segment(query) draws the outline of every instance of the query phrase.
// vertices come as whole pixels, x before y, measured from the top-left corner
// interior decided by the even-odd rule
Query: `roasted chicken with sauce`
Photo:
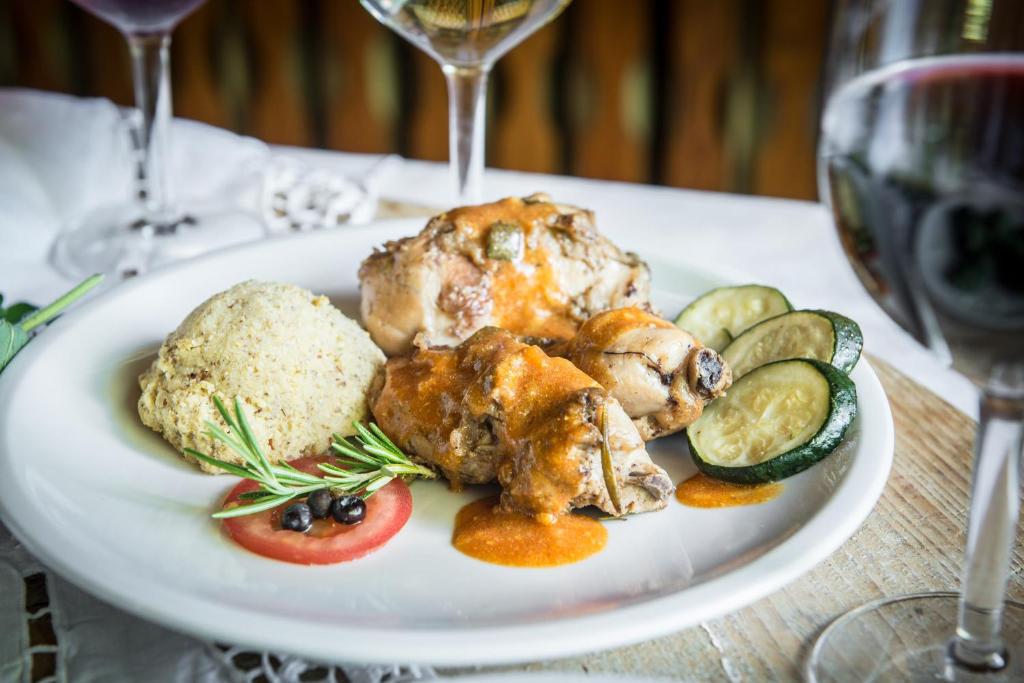
[[[591,211],[553,203],[547,195],[535,194],[525,198],[508,198],[489,204],[456,208],[434,217],[420,234],[388,243],[364,261],[359,271],[362,319],[376,344],[389,356],[405,352],[416,342],[420,346],[457,344],[484,326],[496,326],[534,339],[568,340],[587,319],[599,311],[627,306],[649,307],[649,270],[636,255],[624,252],[597,232]]]
[[[635,307],[626,307],[599,313],[585,322],[572,340],[549,347],[548,353],[566,358],[605,388],[633,420],[642,438],[649,440],[681,430],[696,420],[707,403],[725,392],[732,382],[731,370],[717,352],[701,344],[693,335],[646,311]]]
[[[390,359],[371,390],[371,409],[377,423],[397,445],[417,459],[440,470],[455,487],[497,481],[502,488],[501,508],[524,513],[548,524],[570,509],[592,505],[613,516],[662,509],[674,487],[666,473],[650,460],[639,432],[616,400],[594,380],[565,359],[551,357],[504,330],[490,327],[478,331],[457,347],[437,347],[416,350],[409,356]]]

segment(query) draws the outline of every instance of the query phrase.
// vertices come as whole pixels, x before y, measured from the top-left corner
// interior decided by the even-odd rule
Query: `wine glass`
[[[134,275],[146,269],[161,248],[160,257],[193,255],[209,247],[192,235],[199,229],[205,237],[216,233],[213,223],[228,224],[235,233],[262,235],[262,225],[250,215],[211,202],[202,215],[183,212],[175,203],[168,173],[169,130],[171,117],[171,94],[169,68],[171,33],[176,25],[207,0],[71,0],[76,4],[118,29],[127,39],[130,52],[137,117],[133,133],[133,148],[137,151],[136,186],[133,200],[99,208],[73,221],[58,237],[53,252],[56,265],[69,276],[79,277],[96,272],[116,272],[123,275]]]
[[[929,593],[883,599],[844,614],[823,631],[806,660],[805,674],[812,681],[885,680],[1024,681],[1024,605],[1004,600],[1019,509],[1019,470],[1024,438],[1024,53],[1024,3],[1014,0],[842,0],[836,6],[828,74],[829,93],[823,117],[819,157],[819,187],[833,214],[842,246],[862,283],[883,309],[912,335],[977,384],[980,394],[980,420],[976,445],[961,593]]]
[[[477,203],[480,199],[485,140],[486,89],[489,72],[495,61],[559,14],[571,0],[361,0],[364,7],[376,18],[428,54],[440,64],[447,82],[449,102],[449,160],[456,201],[461,204]]]

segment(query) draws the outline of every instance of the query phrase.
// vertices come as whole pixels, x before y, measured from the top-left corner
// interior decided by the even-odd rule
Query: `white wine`
[[[568,4],[569,0],[364,0],[364,4],[375,16],[442,63],[458,66],[474,66],[493,62],[544,23],[551,20]]]
[[[379,20],[435,59],[442,67],[449,90],[449,155],[456,200],[464,204],[479,203],[483,173],[485,113],[488,72],[496,60],[557,15],[569,4],[570,0],[361,0],[364,7]]]

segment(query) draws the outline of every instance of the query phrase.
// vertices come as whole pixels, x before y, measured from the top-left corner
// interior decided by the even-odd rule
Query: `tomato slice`
[[[286,507],[296,501],[290,502],[271,510],[222,520],[225,531],[238,544],[257,554],[274,559],[308,565],[340,563],[360,558],[384,545],[406,524],[412,513],[412,498],[408,487],[403,481],[396,479],[375,493],[368,499],[365,519],[357,525],[343,525],[331,519],[315,520],[312,528],[305,533],[281,529],[280,517]],[[309,472],[318,473],[317,464],[329,460],[323,457],[309,457],[290,462],[296,468]],[[258,484],[250,480],[243,480],[227,496],[226,503],[236,501],[241,493],[258,489]]]

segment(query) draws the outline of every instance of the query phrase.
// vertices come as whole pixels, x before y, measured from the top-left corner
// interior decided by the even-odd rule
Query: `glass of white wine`
[[[500,57],[555,17],[569,4],[570,0],[361,0],[364,7],[376,18],[428,54],[440,64],[447,82],[449,97],[449,154],[456,201],[462,204],[479,202],[484,161],[486,96],[487,81],[491,67]]]

